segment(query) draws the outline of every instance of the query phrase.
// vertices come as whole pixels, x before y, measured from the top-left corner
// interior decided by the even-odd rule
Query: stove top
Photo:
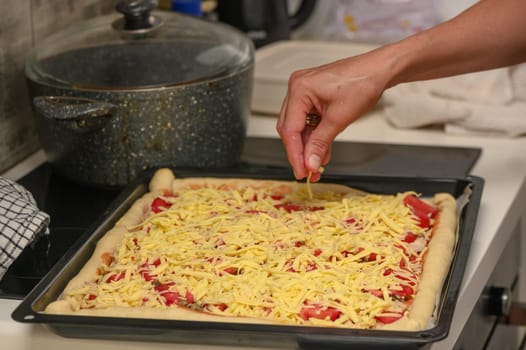
[[[39,208],[51,216],[49,235],[43,236],[25,248],[23,252],[8,270],[0,282],[0,298],[22,299],[64,254],[67,250],[107,209],[121,191],[117,189],[109,189],[95,188],[75,183],[54,173],[50,164],[45,163],[17,181],[33,194]],[[466,148],[431,146],[419,146],[371,143],[337,142],[333,145],[331,162],[326,168],[327,173],[341,173],[400,176],[445,177],[463,177],[468,174],[480,155],[481,150],[476,148]],[[280,140],[265,138],[247,138],[240,167],[247,171],[260,172],[275,169],[290,169]]]

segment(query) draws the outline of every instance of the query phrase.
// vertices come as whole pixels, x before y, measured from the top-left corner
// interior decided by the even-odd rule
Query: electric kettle
[[[301,0],[293,14],[289,13],[289,5],[287,0],[219,0],[217,4],[217,13],[219,21],[229,24],[239,29],[247,34],[253,41],[256,47],[260,47],[269,43],[280,40],[286,40],[290,38],[291,31],[297,28],[307,21],[314,10],[317,0]]]

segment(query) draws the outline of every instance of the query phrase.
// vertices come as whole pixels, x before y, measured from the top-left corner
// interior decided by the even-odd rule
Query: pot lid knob
[[[116,10],[124,15],[124,20],[119,21],[118,29],[129,31],[133,31],[149,29],[156,27],[160,25],[160,19],[150,14],[154,9],[156,5],[156,2],[152,0],[120,0],[116,6]],[[114,27],[118,27],[115,24]]]

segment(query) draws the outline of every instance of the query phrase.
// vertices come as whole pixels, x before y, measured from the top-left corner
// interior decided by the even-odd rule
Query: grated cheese
[[[411,192],[394,195],[370,195],[346,197],[340,193],[312,193],[308,178],[306,191],[300,189],[284,195],[281,188],[243,188],[219,187],[214,185],[183,188],[171,195],[162,197],[171,206],[156,214],[152,213],[145,221],[128,232],[122,243],[115,251],[110,266],[101,265],[100,272],[90,283],[77,290],[69,291],[68,295],[77,301],[77,308],[106,308],[115,306],[163,308],[184,306],[211,314],[271,319],[279,323],[341,326],[356,328],[375,328],[382,316],[399,316],[405,314],[418,287],[425,247],[431,236],[431,229],[420,227],[414,213],[402,203],[406,195],[415,195]],[[408,231],[419,238],[414,244],[403,241]]]

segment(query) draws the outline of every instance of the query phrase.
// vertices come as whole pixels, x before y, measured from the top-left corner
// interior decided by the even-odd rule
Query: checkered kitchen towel
[[[23,249],[37,237],[37,235],[45,231],[50,219],[48,214],[40,211],[37,206],[32,194],[19,184],[0,176],[0,277],[1,279],[13,261],[19,256]]]

